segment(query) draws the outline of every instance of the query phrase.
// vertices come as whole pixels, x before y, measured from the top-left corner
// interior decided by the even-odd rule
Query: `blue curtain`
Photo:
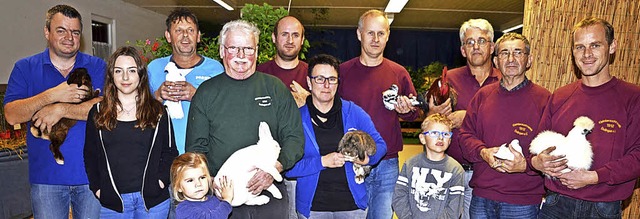
[[[414,30],[392,29],[385,49],[384,56],[404,66],[409,66],[415,69],[426,66],[435,61],[443,63],[450,68],[458,67],[466,64],[465,58],[461,55],[460,48],[459,31],[436,31]],[[346,61],[360,55],[360,44],[356,34],[356,28],[351,28],[315,29],[309,28],[305,34],[311,45],[311,47],[307,57],[312,57],[313,55],[325,53],[335,56],[342,61]],[[496,40],[501,33],[496,32]]]

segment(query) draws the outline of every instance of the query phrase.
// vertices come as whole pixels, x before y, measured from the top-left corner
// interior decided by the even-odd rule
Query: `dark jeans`
[[[544,219],[559,218],[565,219],[576,218],[621,218],[622,209],[621,208],[621,201],[605,202],[594,202],[576,199],[552,192],[547,194],[538,218]]]
[[[243,205],[233,208],[229,219],[285,219],[289,217],[289,207],[287,190],[285,184],[282,182],[274,182],[274,183],[281,193],[283,197],[282,199],[275,199],[270,193],[265,190],[260,194],[266,195],[270,198],[269,202],[264,205],[255,206],[251,205]]]
[[[505,202],[501,202],[495,201],[477,196],[473,196],[471,202],[469,211],[471,219],[493,219],[497,218],[504,219],[534,219],[537,217],[539,209],[539,205],[522,205],[510,204]]]

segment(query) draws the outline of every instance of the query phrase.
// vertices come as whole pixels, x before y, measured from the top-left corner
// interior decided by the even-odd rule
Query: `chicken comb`
[[[443,69],[440,83],[440,91],[442,96],[446,95],[448,93],[449,89],[448,82],[446,76],[447,72],[447,68],[446,65]]]

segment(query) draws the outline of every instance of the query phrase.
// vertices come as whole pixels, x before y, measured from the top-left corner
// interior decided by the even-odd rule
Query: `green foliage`
[[[198,45],[198,54],[220,61],[219,47],[218,40],[219,36],[217,36],[212,38],[206,37],[201,37],[201,41]]]
[[[171,46],[164,37],[158,37],[152,41],[149,39],[143,40],[136,40],[134,46],[137,47],[143,60],[147,62],[147,63],[157,58],[167,56],[171,54],[172,50]],[[132,45],[128,40],[125,44]]]
[[[253,4],[246,4],[242,9],[242,19],[254,23],[260,31],[260,38],[258,44],[258,63],[263,63],[272,59],[277,52],[276,48],[271,39],[271,35],[276,22],[282,17],[288,15],[288,11],[283,8],[274,8],[266,3],[261,6]],[[134,46],[139,48],[142,56],[149,62],[157,58],[168,56],[172,54],[172,47],[164,37],[157,37],[153,42],[149,39],[143,40],[137,40]],[[197,49],[199,54],[213,59],[220,60],[219,51],[218,36],[212,38],[201,36],[201,41],[198,45]],[[310,45],[309,41],[306,38],[303,43],[301,51],[299,55],[301,59],[306,59],[306,54]],[[131,44],[129,41],[127,44]]]
[[[170,43],[168,43],[165,37],[159,37],[151,41],[150,39],[142,40],[136,40],[134,46],[138,48],[140,53],[143,58],[147,63],[157,58],[168,56],[172,54],[172,48]],[[210,58],[219,60],[219,53],[217,43],[217,37],[211,38],[205,37],[201,37],[201,41],[198,45],[198,54],[205,56]],[[127,42],[128,46],[132,43]]]
[[[258,42],[258,63],[263,63],[269,61],[275,56],[277,51],[276,47],[273,43],[271,37],[276,22],[281,18],[288,15],[288,11],[282,7],[278,8],[274,8],[265,2],[262,6],[255,4],[245,4],[241,11],[242,17],[241,19],[254,23],[260,31],[260,38]],[[302,46],[301,53],[299,54],[301,59],[306,59],[305,55],[310,46],[309,41],[305,39]]]
[[[443,67],[445,66],[442,62],[435,61],[427,66],[414,70],[408,66],[405,67],[409,73],[413,84],[417,92],[418,93],[422,93],[426,91],[431,85],[434,80],[441,76]]]

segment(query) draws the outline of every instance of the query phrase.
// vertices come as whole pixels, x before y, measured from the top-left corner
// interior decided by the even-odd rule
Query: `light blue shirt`
[[[202,56],[205,59],[200,64],[194,67],[192,71],[185,76],[187,82],[193,85],[196,89],[205,81],[215,76],[224,72],[224,68],[218,61]],[[148,70],[150,87],[153,94],[165,80],[166,75],[164,69],[171,59],[171,55],[166,57],[159,58],[152,61],[148,66]],[[182,108],[184,113],[184,117],[180,119],[172,119],[173,126],[176,144],[179,154],[185,153],[185,140],[188,114],[191,101],[181,101]]]

